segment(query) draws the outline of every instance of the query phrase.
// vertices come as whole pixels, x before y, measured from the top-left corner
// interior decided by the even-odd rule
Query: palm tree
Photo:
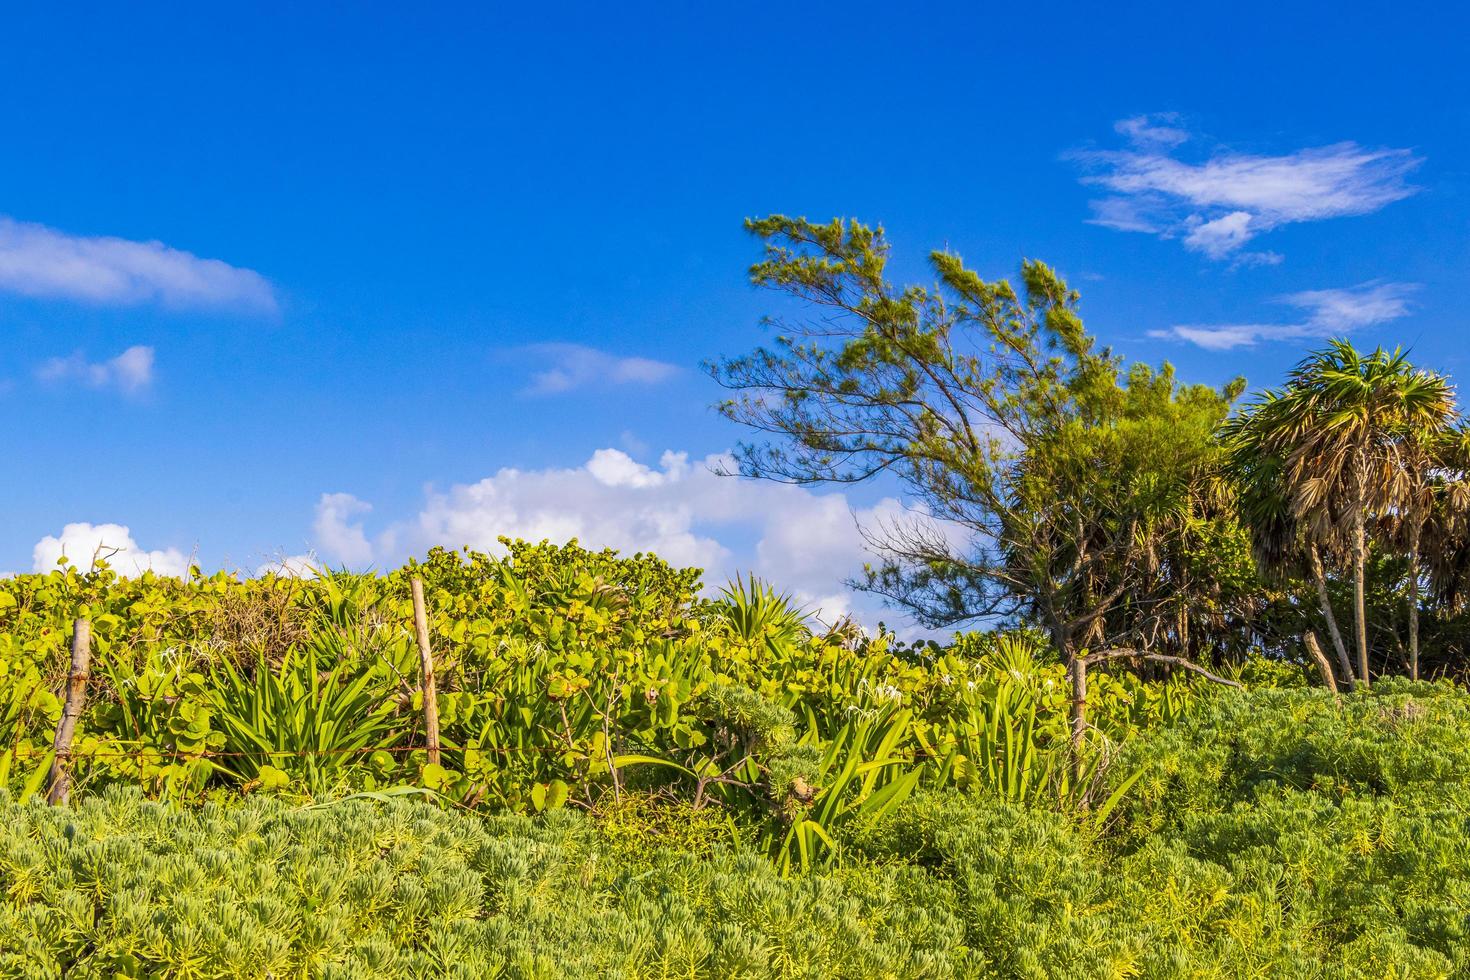
[[[1397,513],[1385,516],[1381,529],[1384,535],[1406,550],[1408,559],[1406,576],[1409,644],[1408,666],[1411,679],[1419,678],[1419,615],[1421,584],[1425,571],[1421,548],[1425,531],[1438,516],[1435,537],[1442,551],[1455,534],[1465,489],[1463,473],[1457,470],[1458,452],[1464,434],[1456,430],[1413,431],[1405,441],[1401,462],[1406,490]]]
[[[1366,685],[1369,679],[1365,594],[1369,529],[1404,529],[1413,539],[1411,589],[1417,606],[1418,546],[1427,512],[1421,487],[1433,481],[1433,454],[1423,450],[1450,431],[1456,419],[1451,386],[1443,376],[1413,368],[1403,351],[1376,349],[1365,356],[1345,340],[1333,340],[1326,349],[1309,356],[1290,373],[1285,389],[1273,392],[1231,425],[1232,459],[1247,451],[1262,452],[1270,463],[1245,464],[1256,480],[1272,481],[1256,491],[1264,501],[1274,492],[1286,505],[1284,510],[1312,550],[1313,568],[1326,614],[1325,578],[1316,572],[1321,551],[1343,560],[1351,567],[1354,584],[1354,631],[1358,678]]]
[[[1278,448],[1291,424],[1289,404],[1283,401],[1283,392],[1267,390],[1256,404],[1227,422],[1222,437],[1226,448],[1225,472],[1235,482],[1237,506],[1242,521],[1249,530],[1256,561],[1269,576],[1284,577],[1306,570],[1314,584],[1319,606],[1336,654],[1342,679],[1351,688],[1355,682],[1355,673],[1330,598],[1322,555],[1324,547],[1332,547],[1337,542],[1312,539],[1309,526],[1300,521],[1292,505],[1291,489],[1286,482],[1286,460]]]

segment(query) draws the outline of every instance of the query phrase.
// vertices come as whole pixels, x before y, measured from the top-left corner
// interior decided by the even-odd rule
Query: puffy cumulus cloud
[[[496,549],[499,535],[560,542],[574,538],[589,547],[611,547],[623,552],[652,551],[676,565],[701,567],[715,572],[729,568],[734,554],[713,534],[713,527],[731,524],[737,517],[716,476],[700,467],[692,466],[685,454],[665,453],[657,469],[637,462],[619,449],[598,450],[583,466],[573,469],[522,470],[504,469],[476,483],[451,487],[448,491],[431,493],[421,514],[401,531],[409,542]]]
[[[58,560],[64,556],[75,566],[84,570],[90,567],[95,556],[106,558],[113,569],[123,576],[131,577],[150,569],[157,574],[182,577],[188,574],[189,558],[177,549],[145,550],[134,540],[129,527],[117,524],[95,524],[80,522],[65,525],[60,534],[42,538],[33,549],[33,572],[47,572],[57,567]]]
[[[1418,191],[1405,178],[1423,162],[1408,149],[1372,149],[1349,141],[1277,155],[1245,154],[1218,147],[1186,160],[1179,150],[1194,140],[1173,115],[1125,119],[1114,127],[1129,143],[1128,149],[1072,153],[1088,171],[1082,182],[1105,189],[1109,195],[1092,202],[1093,224],[1181,239],[1186,248],[1213,258],[1256,264],[1276,264],[1282,257],[1274,252],[1245,252],[1244,247],[1256,237],[1284,225],[1371,213]]]
[[[370,505],[347,493],[323,493],[318,502],[313,528],[317,543],[322,551],[348,565],[357,566],[369,564],[374,556],[373,545],[368,541],[362,522],[351,520],[372,510]]]
[[[542,343],[519,348],[520,352],[541,361],[545,367],[533,374],[530,383],[522,393],[532,395],[553,395],[580,389],[613,385],[654,385],[670,379],[680,372],[676,365],[640,356],[620,356],[582,345],[567,343]]]
[[[100,362],[89,362],[80,351],[66,358],[51,358],[37,368],[36,377],[43,382],[55,384],[75,382],[97,389],[112,389],[127,394],[137,394],[152,386],[154,378],[155,351],[151,346],[132,346],[112,359]]]
[[[1298,308],[1304,315],[1290,322],[1201,325],[1177,325],[1164,330],[1150,331],[1150,337],[1182,340],[1209,350],[1223,350],[1254,346],[1263,341],[1285,341],[1343,336],[1356,330],[1377,325],[1407,316],[1411,311],[1410,295],[1418,288],[1416,284],[1396,282],[1370,282],[1347,288],[1303,291],[1280,297],[1276,301]]]
[[[278,308],[272,284],[256,272],[166,246],[159,241],[134,241],[115,237],[72,235],[46,226],[0,217],[0,290],[38,298],[61,298],[107,305],[135,305],[154,303],[177,308],[222,308],[271,313]]]
[[[666,452],[653,467],[616,448],[599,449],[580,467],[529,470],[506,468],[477,482],[429,492],[417,516],[390,524],[370,542],[359,524],[343,536],[340,521],[322,519],[322,513],[340,514],[344,500],[358,508],[366,506],[344,493],[323,496],[317,526],[331,529],[331,536],[318,535],[317,545],[326,556],[353,565],[375,560],[385,564],[435,545],[499,552],[499,536],[563,543],[574,538],[588,548],[612,547],[623,553],[654,552],[674,565],[705,568],[705,582],[715,588],[737,575],[751,571],[790,592],[828,621],[848,613],[871,625],[881,618],[898,623],[902,618],[871,596],[852,592],[845,584],[871,558],[858,527],[917,518],[891,497],[865,507],[854,507],[844,493],[815,493],[805,488],[718,475],[734,461],[723,454],[692,461],[686,453]]]

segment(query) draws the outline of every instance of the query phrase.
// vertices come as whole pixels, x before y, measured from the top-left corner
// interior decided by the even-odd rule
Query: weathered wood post
[[[431,764],[439,765],[440,761],[440,746],[436,686],[427,612],[422,580],[415,576],[411,581],[416,637],[421,663],[423,706],[427,737],[428,757]]]
[[[1078,654],[1073,656],[1069,669],[1071,685],[1071,713],[1070,758],[1074,781],[1077,786],[1081,807],[1086,810],[1088,803],[1087,795],[1081,788],[1086,769],[1085,760],[1085,744],[1088,725],[1086,716],[1087,708],[1087,657]]]
[[[88,618],[82,617],[75,620],[64,708],[55,736],[53,759],[50,772],[50,787],[47,798],[50,805],[63,805],[68,802],[70,783],[70,754],[76,726],[84,709],[90,664],[90,623]]]

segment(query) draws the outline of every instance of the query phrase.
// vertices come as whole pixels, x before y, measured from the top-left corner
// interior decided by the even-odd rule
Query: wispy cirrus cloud
[[[60,298],[105,305],[137,305],[155,303],[168,307],[230,309],[261,313],[274,313],[279,308],[273,287],[260,273],[170,247],[158,241],[137,241],[114,237],[73,235],[47,226],[0,216],[0,290],[38,298]]]
[[[1218,146],[1187,160],[1180,149],[1195,140],[1174,115],[1148,115],[1122,120],[1114,126],[1129,144],[1126,150],[1084,150],[1070,155],[1088,170],[1082,183],[1106,189],[1108,196],[1093,201],[1091,222],[1118,230],[1149,233],[1164,238],[1181,240],[1185,247],[1214,259],[1250,264],[1272,264],[1282,261],[1279,253],[1245,251],[1245,246],[1257,237],[1284,225],[1371,213],[1418,192],[1405,178],[1423,162],[1408,149],[1372,149],[1350,141],[1273,156],[1239,153]]]
[[[615,355],[592,347],[570,343],[541,343],[518,348],[520,352],[543,361],[544,368],[534,373],[523,393],[531,395],[551,395],[594,386],[639,384],[644,385],[657,384],[674,377],[680,370],[676,365],[644,357]]]
[[[1114,129],[1135,145],[1143,146],[1148,145],[1164,147],[1173,147],[1190,140],[1190,133],[1182,127],[1180,117],[1174,113],[1155,113],[1126,118],[1115,123]]]
[[[98,362],[89,362],[81,351],[64,358],[58,357],[47,360],[36,369],[36,377],[43,382],[54,384],[74,382],[96,389],[112,389],[129,395],[138,394],[152,386],[154,378],[155,351],[151,346],[134,345],[113,358]]]
[[[1347,288],[1304,291],[1279,297],[1277,301],[1298,308],[1303,314],[1300,319],[1282,323],[1259,323],[1174,326],[1166,330],[1151,331],[1149,335],[1156,338],[1183,340],[1209,350],[1224,350],[1253,346],[1264,341],[1284,341],[1337,336],[1404,317],[1411,312],[1410,296],[1419,286],[1411,283],[1374,281]]]

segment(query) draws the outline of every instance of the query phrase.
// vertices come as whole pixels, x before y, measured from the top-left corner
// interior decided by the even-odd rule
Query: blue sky
[[[859,553],[850,513],[886,508],[881,487],[837,497],[715,480],[703,465],[741,435],[707,408],[719,394],[697,363],[762,341],[758,319],[774,302],[745,284],[756,250],[740,221],[769,211],[885,223],[898,276],[922,277],[926,250],[947,245],[988,276],[1012,275],[1023,256],[1056,264],[1081,291],[1088,326],[1129,357],[1174,361],[1189,380],[1272,382],[1323,334],[1347,331],[1360,343],[1410,344],[1423,364],[1464,374],[1470,270],[1470,78],[1460,48],[1470,22],[1448,5],[1233,4],[1213,12],[1170,5],[629,5],[273,7],[181,5],[7,12],[0,26],[0,337],[0,444],[9,463],[0,570],[24,571],[100,539],[164,570],[195,554],[204,566],[252,569],[281,555],[380,568],[432,543],[489,543],[497,533],[568,535],[627,548],[653,546],[718,573],[753,567],[836,609]]]

